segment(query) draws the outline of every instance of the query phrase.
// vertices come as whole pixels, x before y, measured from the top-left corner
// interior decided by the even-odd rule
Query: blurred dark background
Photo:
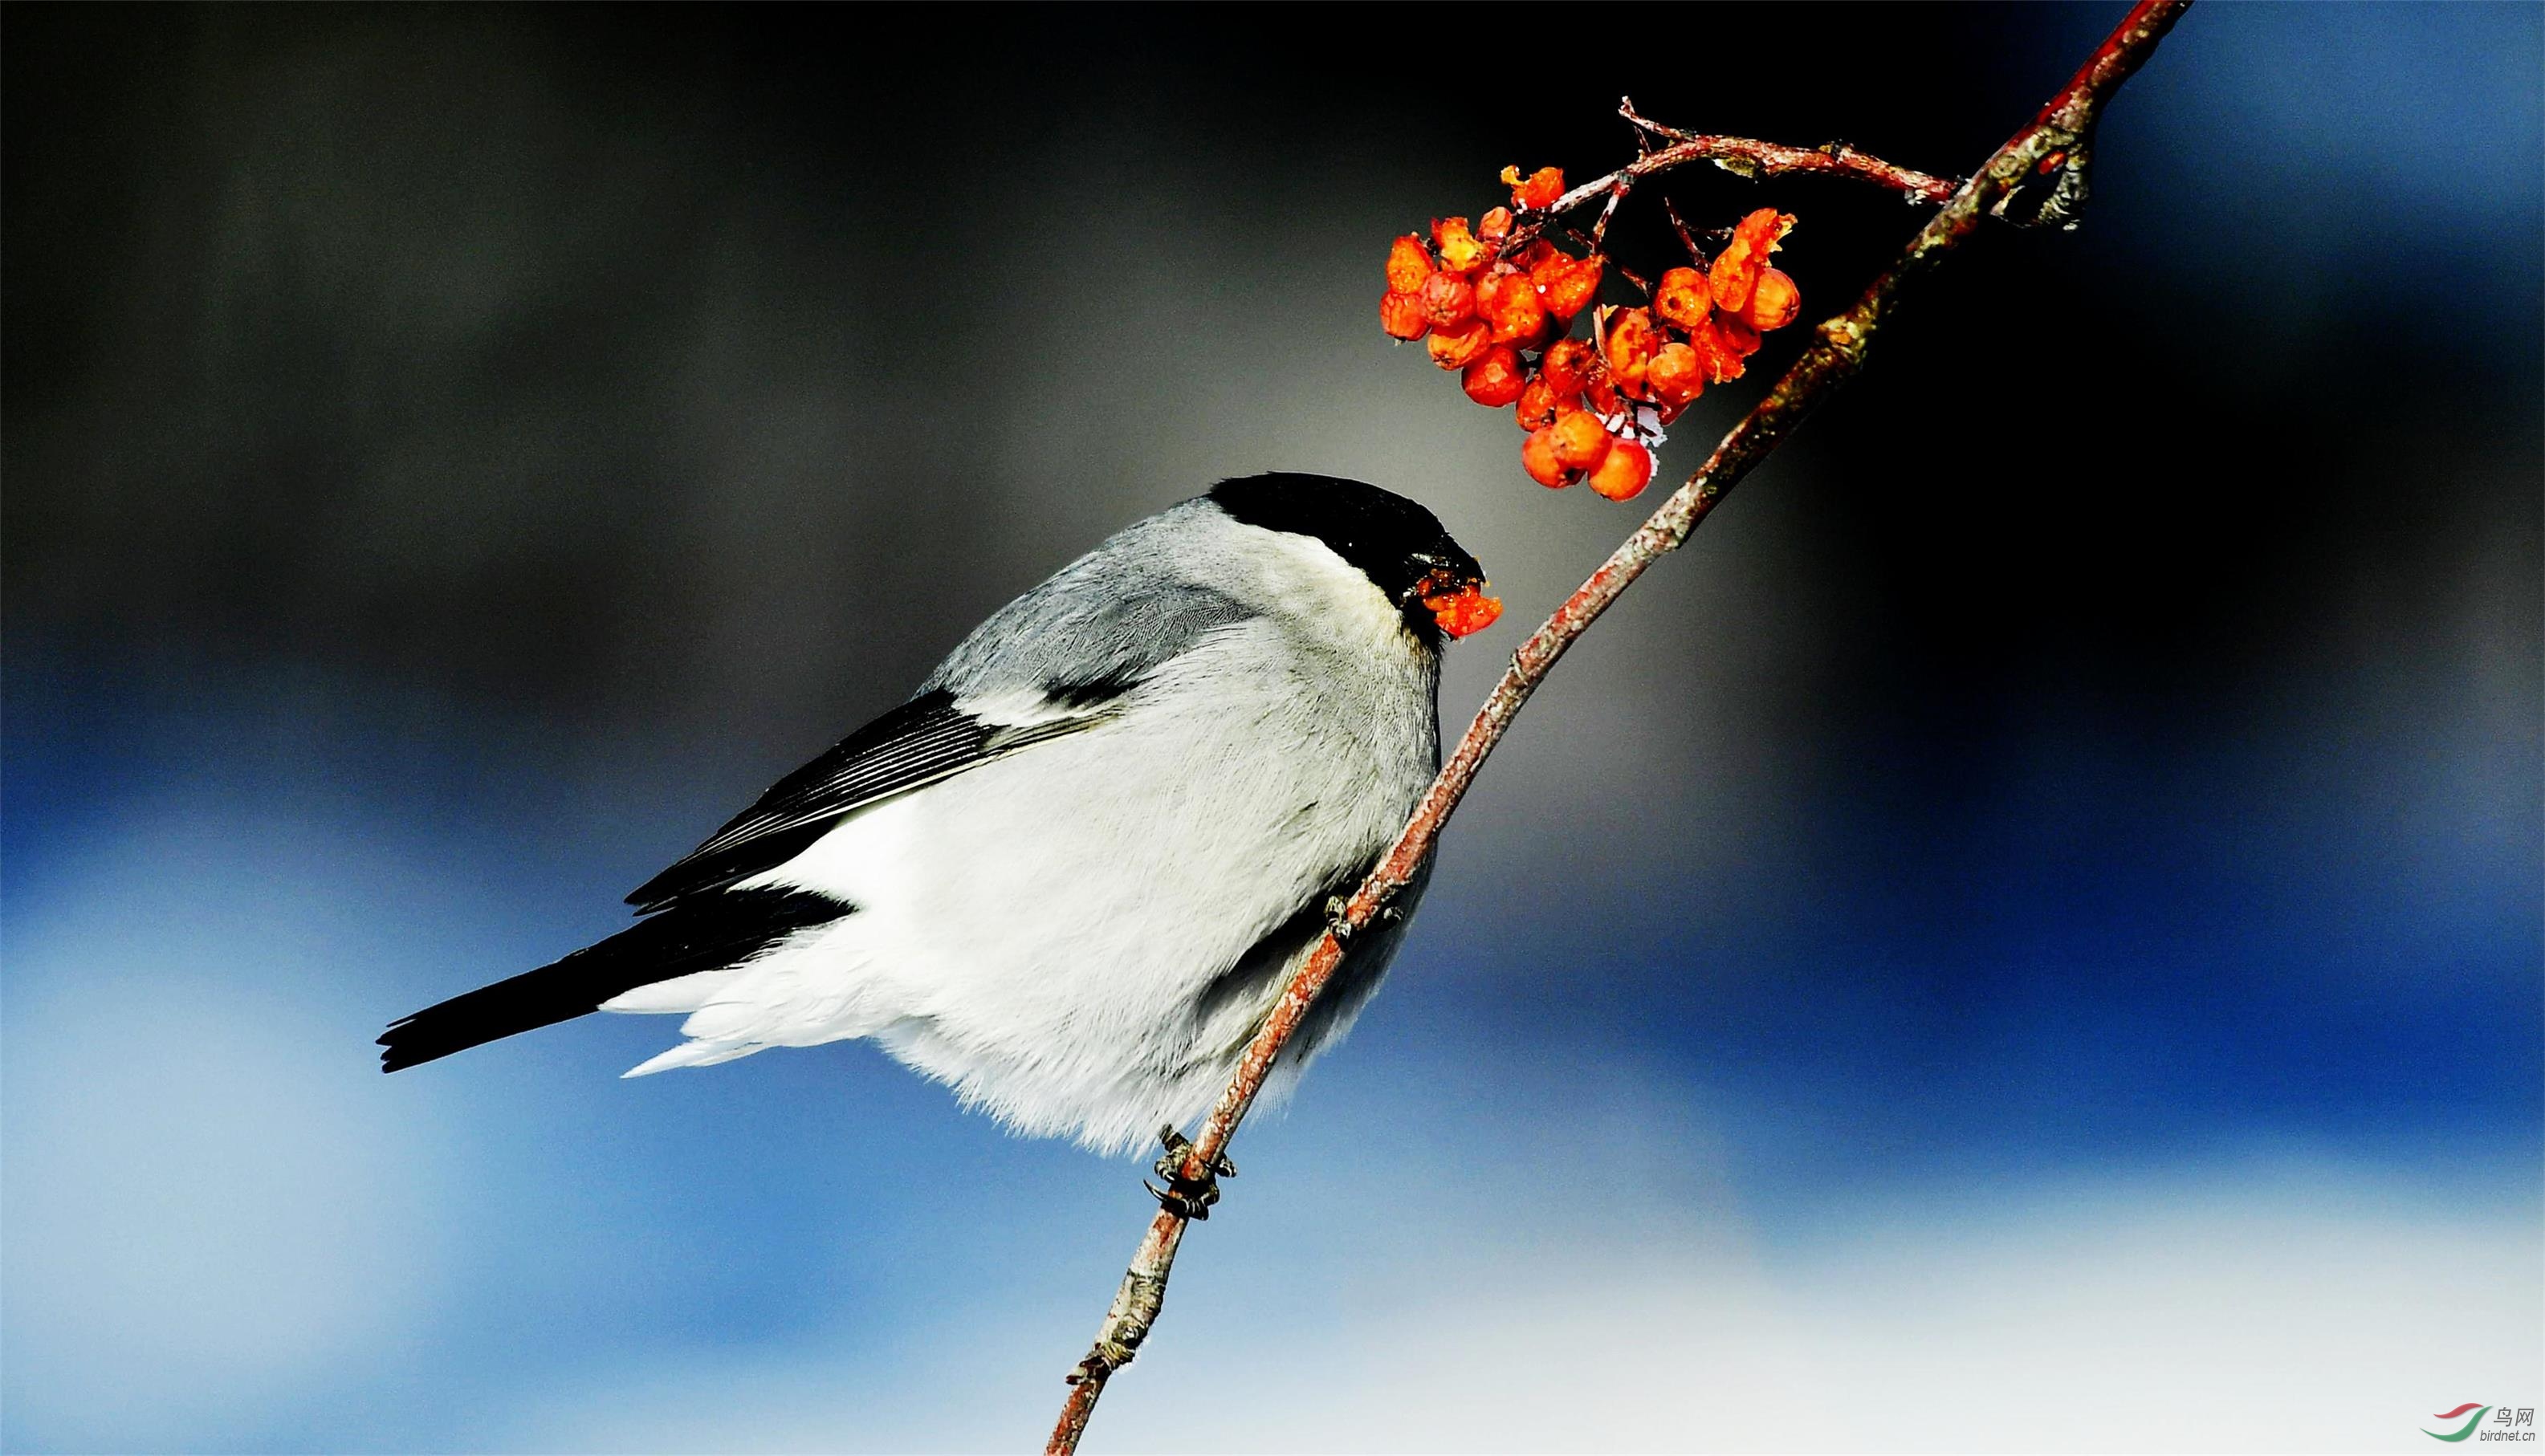
[[[1375,328],[1387,239],[1496,202],[1506,162],[1592,176],[1631,154],[1618,93],[1661,120],[1967,171],[2062,82],[2122,7],[845,10],[15,6],[0,14],[0,549],[5,1155],[0,1441],[12,1449],[985,1449],[1038,1438],[1145,1214],[1133,1167],[1009,1138],[862,1045],[620,1085],[674,1023],[603,1017],[385,1080],[368,1043],[386,1019],[607,933],[621,894],[777,775],[905,693],[980,615],[1120,525],[1232,474],[1286,467],[1357,475],[1424,499],[1488,565],[1513,615],[1457,653],[1442,698],[1454,732],[1518,639],[1638,517],[1519,474],[1517,432]],[[1480,781],[1391,987],[1284,1115],[1249,1124],[1231,1199],[1191,1245],[1156,1344],[1108,1400],[1098,1438],[1124,1448],[2383,1449],[2462,1401],[2540,1405],[2545,1066],[2540,599],[2544,11],[2531,6],[2197,7],[2112,108],[2082,231],[1986,231],[1887,331],[1872,366],[1570,656]],[[1872,190],[1702,172],[1668,190],[1704,226],[1770,202],[1802,218],[1781,256],[1816,318],[1847,303],[1919,215]],[[1683,420],[1662,468],[1684,475],[1807,331]],[[1639,193],[1620,252],[1663,267],[1666,237]]]

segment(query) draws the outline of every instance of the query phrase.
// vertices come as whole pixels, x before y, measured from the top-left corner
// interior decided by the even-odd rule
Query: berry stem
[[[1707,258],[1699,247],[1695,237],[1677,207],[1675,202],[1665,197],[1664,203],[1666,214],[1677,236],[1688,255],[1693,268],[1700,271],[1707,267]]]
[[[2004,209],[2045,163],[2060,177],[2059,193],[2035,220],[2063,220],[2083,195],[2084,139],[2111,97],[2146,61],[2190,0],[2138,0],[2124,20],[2041,112],[1943,200],[1944,204],[1849,310],[1821,324],[1816,339],[1770,391],[1726,435],[1706,461],[1523,642],[1384,859],[1354,892],[1283,990],[1185,1156],[1184,1175],[1198,1181],[1215,1166],[1282,1050],[1338,968],[1344,940],[1375,922],[1420,870],[1482,764],[1560,657],[1651,564],[1683,543],[1724,497],[1838,387],[1862,369],[1870,345],[1908,283],[1931,270],[1989,215]],[[1149,1224],[1090,1354],[1079,1364],[1045,1456],[1073,1454],[1110,1375],[1136,1353],[1158,1315],[1187,1221],[1163,1208]],[[1557,201],[1557,211],[1616,185],[1612,175]],[[1844,170],[1828,152],[1832,166],[1792,170]]]
[[[1631,188],[1633,178],[1621,175],[1609,192],[1607,202],[1594,226],[1590,238],[1591,253],[1601,253],[1606,229]]]

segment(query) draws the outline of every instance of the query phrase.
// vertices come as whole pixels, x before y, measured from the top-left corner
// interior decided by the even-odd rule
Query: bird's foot
[[[1237,1176],[1236,1165],[1222,1152],[1199,1178],[1187,1178],[1183,1170],[1192,1144],[1172,1124],[1161,1129],[1160,1139],[1165,1151],[1153,1165],[1153,1172],[1167,1182],[1164,1188],[1143,1181],[1145,1186],[1166,1210],[1190,1221],[1207,1220],[1209,1208],[1220,1199],[1217,1178]]]
[[[1329,896],[1324,907],[1326,928],[1339,943],[1348,941],[1354,930],[1349,918],[1349,897],[1338,894]]]
[[[1329,896],[1325,906],[1325,917],[1328,931],[1341,943],[1348,943],[1355,932],[1349,917],[1351,900],[1347,895]],[[1405,910],[1391,901],[1381,906],[1373,918],[1373,925],[1383,926],[1397,924],[1405,919]]]

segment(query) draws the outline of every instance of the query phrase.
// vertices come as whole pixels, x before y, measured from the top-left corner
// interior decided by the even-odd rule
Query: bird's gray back
[[[1125,528],[992,614],[943,661],[920,690],[946,689],[961,697],[1028,688],[1065,700],[1071,692],[1117,692],[1190,650],[1206,635],[1261,614],[1207,577],[1226,555],[1225,535],[1241,528],[1206,500],[1193,500]]]

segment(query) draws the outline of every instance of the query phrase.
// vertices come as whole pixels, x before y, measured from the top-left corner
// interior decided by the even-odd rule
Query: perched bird
[[[865,1037],[1018,1130],[1121,1152],[1204,1112],[1329,914],[1385,852],[1438,767],[1437,673],[1443,642],[1493,620],[1478,565],[1419,504],[1361,483],[1298,473],[1237,478],[1128,527],[991,615],[903,702],[793,773],[627,899],[643,917],[631,928],[546,966],[414,1012],[379,1037],[387,1072],[596,1011],[686,1014],[683,1042],[624,1075],[723,1062],[764,1050]],[[1362,932],[1265,1090],[1275,1095],[1350,1023],[1375,988],[1405,931],[1402,917]],[[1419,878],[1397,903],[1409,914],[1423,887]]]

